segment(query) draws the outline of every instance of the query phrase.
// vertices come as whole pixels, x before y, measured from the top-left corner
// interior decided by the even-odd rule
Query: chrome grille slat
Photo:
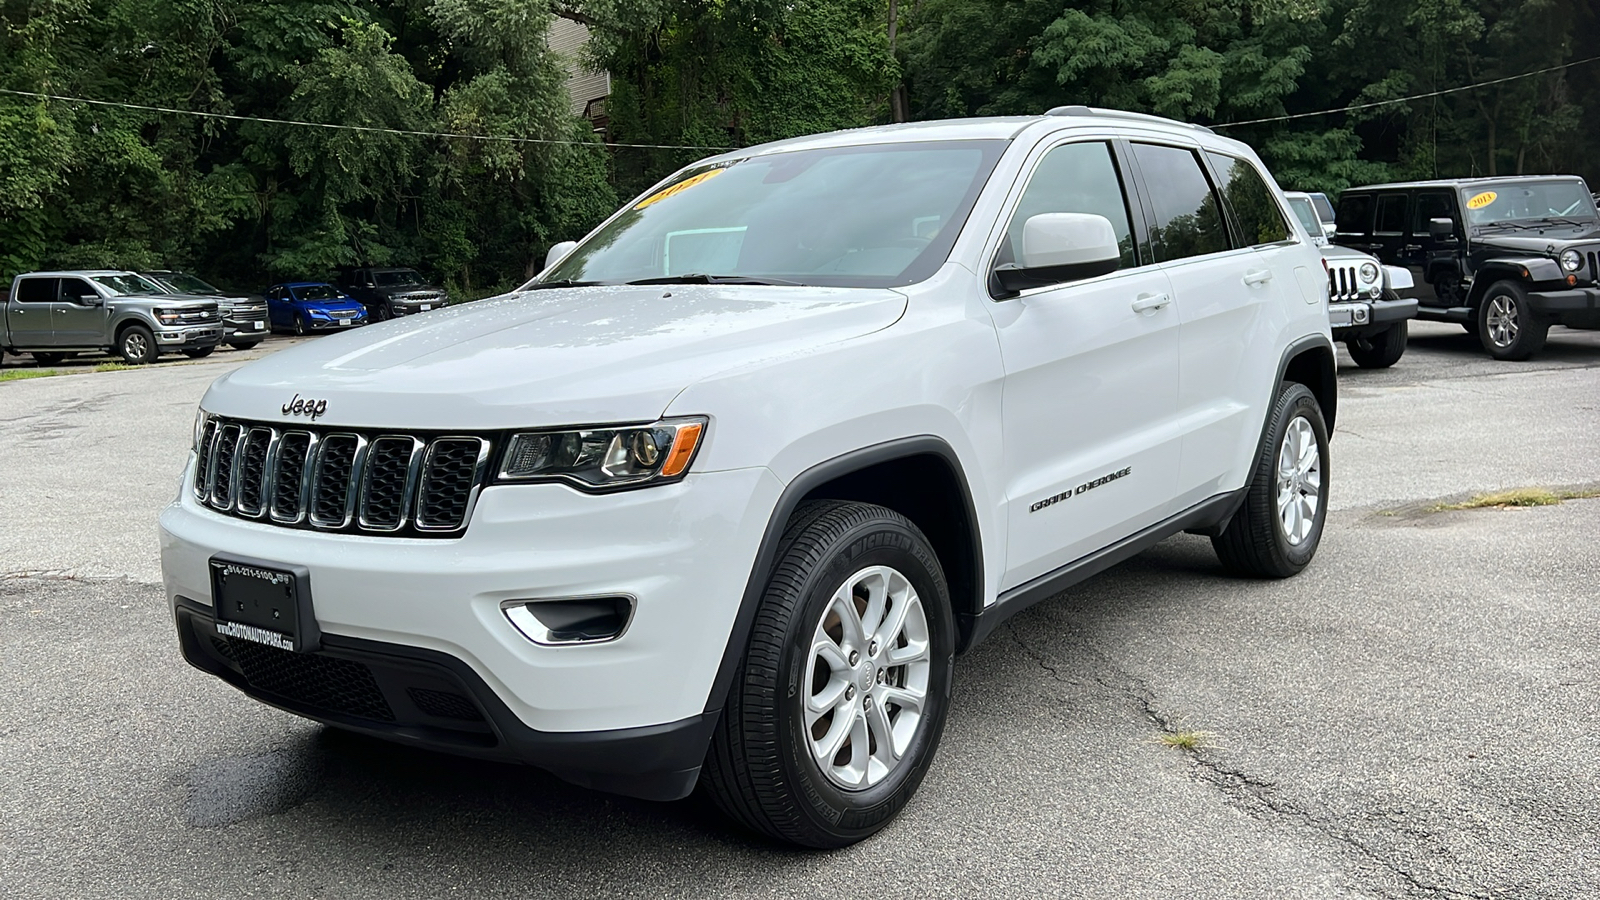
[[[267,424],[211,416],[202,425],[193,489],[196,499],[220,513],[282,527],[395,536],[446,538],[458,536],[467,526],[481,488],[488,482],[494,441],[469,434],[436,436],[313,426],[287,429]]]

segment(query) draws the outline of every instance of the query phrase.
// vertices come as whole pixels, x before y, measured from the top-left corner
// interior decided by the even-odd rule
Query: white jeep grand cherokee
[[[222,376],[205,395],[182,493],[161,515],[165,580],[185,658],[257,699],[318,721],[427,748],[535,764],[581,785],[652,799],[683,798],[701,781],[732,817],[774,838],[817,847],[846,845],[881,829],[911,797],[931,762],[949,709],[954,660],[1013,614],[1182,530],[1210,535],[1226,569],[1252,577],[1289,577],[1309,563],[1323,530],[1336,388],[1321,258],[1251,149],[1205,129],[1151,117],[1070,106],[1040,117],[934,122],[812,136],[729,153],[688,167],[632,202],[515,293],[296,346]]]

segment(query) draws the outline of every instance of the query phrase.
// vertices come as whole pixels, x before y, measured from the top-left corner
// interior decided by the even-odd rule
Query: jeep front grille
[[[488,476],[491,441],[478,436],[372,433],[348,429],[284,428],[210,417],[202,430],[193,488],[195,498],[213,510],[236,517],[275,525],[323,531],[430,537],[456,537],[465,529],[478,493]]]
[[[1360,299],[1357,271],[1359,263],[1347,264],[1330,262],[1328,266],[1329,292],[1330,302],[1348,302]]]

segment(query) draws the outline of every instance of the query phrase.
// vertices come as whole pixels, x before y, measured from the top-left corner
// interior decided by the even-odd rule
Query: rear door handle
[[[1170,295],[1164,293],[1158,294],[1141,294],[1132,302],[1131,306],[1134,311],[1143,314],[1153,314],[1171,303]]]
[[[1254,269],[1246,272],[1243,277],[1244,284],[1251,285],[1263,284],[1269,282],[1273,276],[1271,269]]]

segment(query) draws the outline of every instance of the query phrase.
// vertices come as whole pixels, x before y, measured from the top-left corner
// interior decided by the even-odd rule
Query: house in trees
[[[586,61],[584,50],[590,36],[588,26],[568,18],[557,17],[551,25],[547,38],[549,49],[560,57],[567,74],[566,82],[574,113],[590,120],[597,132],[605,132],[607,125],[606,102],[611,90],[610,72],[592,70]]]

